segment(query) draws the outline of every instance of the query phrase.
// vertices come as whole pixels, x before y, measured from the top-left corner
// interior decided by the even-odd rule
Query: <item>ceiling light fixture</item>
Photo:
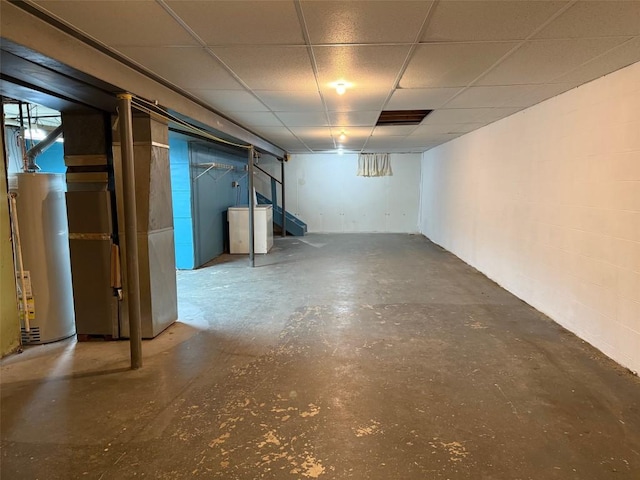
[[[339,137],[339,139],[342,143],[343,142],[345,141],[347,137],[344,131],[342,131]]]
[[[328,83],[327,86],[334,89],[335,89],[337,94],[340,95],[344,95],[348,89],[352,88],[355,85],[343,79]]]

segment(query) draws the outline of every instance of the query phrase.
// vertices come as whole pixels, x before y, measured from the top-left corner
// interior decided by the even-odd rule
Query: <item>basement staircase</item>
[[[286,229],[287,233],[293,236],[304,236],[307,232],[307,224],[295,216],[288,212],[285,212],[286,224]],[[273,220],[274,224],[282,228],[282,207],[275,205],[269,199],[256,191],[256,195],[258,204],[267,205],[272,205],[273,209]]]

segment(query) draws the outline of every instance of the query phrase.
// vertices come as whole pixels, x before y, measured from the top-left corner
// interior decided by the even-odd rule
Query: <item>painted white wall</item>
[[[384,177],[357,177],[357,154],[300,154],[293,155],[286,165],[286,209],[307,223],[309,232],[395,232],[418,233],[418,216],[421,154],[391,154],[392,176]]]
[[[640,372],[640,62],[426,152],[423,156],[420,229],[424,235],[452,252],[512,292],[630,369]]]

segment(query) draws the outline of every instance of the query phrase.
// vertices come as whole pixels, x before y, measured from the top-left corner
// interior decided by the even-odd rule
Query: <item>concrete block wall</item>
[[[224,252],[224,244],[227,233],[226,215],[227,207],[248,204],[248,198],[246,174],[244,170],[246,163],[242,157],[235,156],[213,147],[195,143],[182,135],[169,134],[170,161],[176,264],[177,269],[193,269],[201,266]],[[223,170],[211,170],[205,174],[205,168],[195,168],[196,163],[222,163],[235,166],[235,171],[227,173]],[[231,187],[234,181],[240,184],[239,188]]]
[[[191,203],[192,190],[189,157],[188,141],[169,132],[170,171],[171,179],[175,248],[176,252],[176,268],[181,269],[191,269],[195,268],[193,222],[192,201]]]
[[[422,161],[420,230],[424,235],[455,254],[527,302],[631,370],[640,372],[640,62],[426,152]]]
[[[389,232],[416,233],[418,228],[419,183],[421,154],[391,154],[391,161],[393,176],[381,177],[357,177],[357,154],[298,154],[292,156],[286,167],[286,209],[308,224],[308,232]]]
[[[232,155],[215,148],[192,143],[190,148],[193,222],[195,267],[201,266],[225,252],[225,237],[227,233],[228,226],[226,213],[228,208],[232,206],[248,204],[247,178],[244,169],[246,162],[241,156]],[[217,163],[233,166],[234,170],[228,173],[224,170],[213,169],[206,173],[204,168],[194,168],[195,164],[202,164]],[[239,187],[232,187],[233,182],[238,182]]]

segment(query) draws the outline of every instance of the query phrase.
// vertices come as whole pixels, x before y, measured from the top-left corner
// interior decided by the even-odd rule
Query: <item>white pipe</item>
[[[19,102],[19,109],[20,131],[20,146],[22,155],[23,165],[23,171],[28,171],[28,161],[26,145],[26,132],[24,124],[24,120],[22,108],[22,102]]]
[[[27,171],[32,171],[39,170],[39,168],[35,162],[36,157],[42,153],[46,150],[55,142],[57,138],[61,136],[63,132],[63,127],[64,126],[60,125],[52,131],[43,139],[39,142],[33,146],[26,152],[27,160],[28,160],[27,167]]]
[[[20,235],[17,211],[16,193],[10,193],[11,203],[11,215],[14,229],[16,252],[18,259],[22,293],[23,317],[25,329],[26,333],[30,332],[29,312],[28,305],[24,268]]]
[[[26,142],[24,134],[24,130],[21,135],[18,137],[19,139],[22,156],[23,167],[23,171],[27,172],[28,168],[29,159],[28,161],[28,159],[26,146]]]

